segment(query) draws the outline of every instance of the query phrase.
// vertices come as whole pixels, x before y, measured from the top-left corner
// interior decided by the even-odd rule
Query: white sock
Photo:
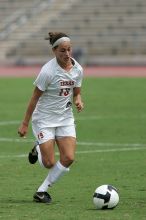
[[[44,167],[45,167],[42,161],[42,155],[41,154],[39,145],[37,145],[36,148],[38,155],[38,160],[41,166]]]
[[[38,189],[37,192],[45,192],[48,190],[48,186],[49,187],[53,184],[64,174],[69,171],[69,168],[64,167],[60,162],[61,161],[57,161],[57,163],[51,168],[49,173],[48,175],[42,184]]]

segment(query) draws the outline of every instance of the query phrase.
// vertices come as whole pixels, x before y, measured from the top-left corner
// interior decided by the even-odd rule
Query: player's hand
[[[83,110],[84,106],[83,102],[81,101],[76,101],[75,104],[76,107],[78,112],[81,112]]]
[[[24,137],[25,138],[28,131],[28,125],[27,125],[24,123],[22,123],[19,128],[18,131],[18,133],[20,137]]]

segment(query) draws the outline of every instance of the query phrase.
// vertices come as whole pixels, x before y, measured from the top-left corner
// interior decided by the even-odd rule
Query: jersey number
[[[67,96],[69,94],[70,90],[70,88],[64,88],[60,90],[59,96]]]

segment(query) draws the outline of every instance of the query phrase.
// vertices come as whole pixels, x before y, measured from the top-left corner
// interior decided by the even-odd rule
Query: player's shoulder
[[[52,69],[53,71],[56,65],[56,59],[54,58],[48,61],[48,62],[43,65],[41,71],[48,73],[52,71]]]
[[[83,68],[77,61],[77,59],[76,61],[73,57],[72,59],[74,63],[74,65],[78,71],[82,74],[83,74]]]

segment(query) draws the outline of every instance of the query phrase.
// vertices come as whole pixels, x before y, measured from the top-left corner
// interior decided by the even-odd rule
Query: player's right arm
[[[35,109],[37,103],[40,97],[43,93],[43,91],[42,91],[36,87],[35,88],[33,94],[28,105],[25,115],[24,119],[21,124],[18,130],[18,133],[20,137],[25,137],[26,133],[27,135],[28,130],[29,122],[31,118],[32,114]]]

